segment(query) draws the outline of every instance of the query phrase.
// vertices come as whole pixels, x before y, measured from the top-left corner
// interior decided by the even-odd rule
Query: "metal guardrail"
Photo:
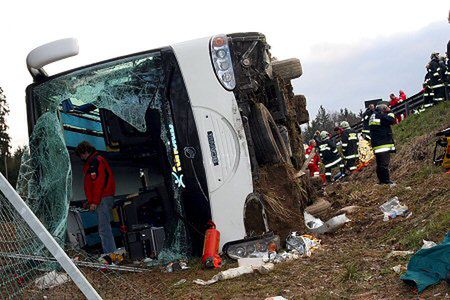
[[[408,98],[390,110],[396,115],[404,114],[406,116],[413,114],[415,110],[421,107],[424,103],[424,92],[420,90],[420,92]],[[358,123],[351,125],[351,128],[359,132],[361,132],[363,128],[363,121],[358,122]],[[445,96],[447,101],[449,100],[449,96],[450,88],[449,84],[445,84]],[[338,133],[332,136],[334,138],[338,136]]]
[[[399,104],[392,108],[391,112],[395,114],[396,115],[403,114],[407,116],[411,115],[415,109],[419,108],[424,102],[423,91],[420,92],[408,98]],[[359,132],[363,129],[363,121],[361,121],[357,123],[352,125],[351,128]]]

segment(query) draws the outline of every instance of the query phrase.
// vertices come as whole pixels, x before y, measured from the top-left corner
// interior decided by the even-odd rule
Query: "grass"
[[[342,277],[341,281],[343,282],[352,281],[356,281],[356,280],[359,276],[359,269],[357,264],[353,262],[349,263],[348,262],[345,266],[345,271]]]
[[[394,135],[397,144],[401,145],[409,142],[412,138],[429,133],[432,133],[442,128],[442,129],[450,126],[450,100],[417,115],[413,115],[409,117],[398,125],[393,127]]]
[[[408,232],[403,231],[403,237],[399,241],[400,244],[410,249],[419,249],[422,245],[422,240],[435,240],[436,236],[441,235],[448,231],[448,227],[450,223],[450,212],[446,211],[441,211],[431,217],[429,221],[425,226],[420,228],[416,230],[412,230]],[[434,242],[439,242],[438,240]]]

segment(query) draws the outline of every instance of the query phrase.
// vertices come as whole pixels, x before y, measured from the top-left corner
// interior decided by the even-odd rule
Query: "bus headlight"
[[[216,35],[211,39],[210,46],[210,50],[212,62],[217,77],[226,90],[232,90],[235,88],[236,84],[231,56],[230,49],[228,45],[228,39],[226,35]]]

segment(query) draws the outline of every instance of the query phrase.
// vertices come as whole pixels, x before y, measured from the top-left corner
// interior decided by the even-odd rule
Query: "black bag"
[[[147,224],[143,224],[141,225],[136,225],[132,227],[130,232],[125,233],[125,246],[128,253],[128,257],[132,260],[141,260],[145,258],[157,258],[164,245],[165,238],[164,227],[151,227]]]

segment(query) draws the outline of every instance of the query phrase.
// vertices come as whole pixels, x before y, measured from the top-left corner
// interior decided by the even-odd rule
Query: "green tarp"
[[[419,250],[411,259],[408,265],[406,273],[400,278],[408,284],[414,284],[417,286],[419,293],[423,292],[427,287],[432,285],[437,284],[441,281],[446,279],[447,275],[450,271],[450,231],[449,231],[441,244],[428,249]]]

